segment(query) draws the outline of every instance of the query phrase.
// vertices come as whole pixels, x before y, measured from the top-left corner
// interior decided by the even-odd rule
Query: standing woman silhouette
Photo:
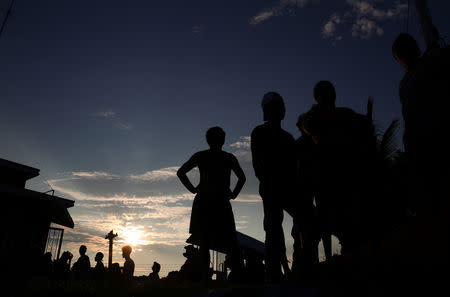
[[[236,237],[235,223],[230,200],[237,197],[246,181],[246,177],[235,156],[222,150],[225,140],[225,132],[219,127],[211,127],[206,134],[206,140],[211,149],[195,153],[186,163],[181,166],[177,173],[177,175],[183,184],[191,193],[196,194],[193,203],[189,231],[195,239],[200,240],[200,251],[202,263],[203,280],[209,279],[209,249],[222,250],[231,255],[233,276],[236,276],[240,274],[242,263]],[[200,182],[195,188],[186,174],[197,166],[200,172]],[[231,170],[237,175],[238,180],[233,191],[230,190],[230,184]]]

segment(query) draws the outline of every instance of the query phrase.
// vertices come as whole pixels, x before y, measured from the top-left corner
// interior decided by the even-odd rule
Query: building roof
[[[44,213],[48,215],[51,222],[67,227],[72,228],[74,227],[74,223],[67,209],[74,206],[74,201],[27,189],[19,188],[10,185],[0,184],[0,195],[8,199],[1,201],[5,205],[19,205],[25,207],[34,207],[33,211]]]
[[[262,242],[256,239],[238,231],[236,231],[236,234],[239,247],[245,251],[245,252],[249,253],[263,257],[265,249],[265,244]],[[198,237],[191,235],[186,241],[187,243],[196,245],[200,245],[200,241]],[[211,246],[211,249],[223,253],[228,253],[224,249],[218,246]]]
[[[0,174],[6,173],[9,174],[14,174],[18,176],[20,176],[26,179],[27,180],[35,177],[39,175],[40,170],[39,169],[24,165],[14,162],[0,158]]]

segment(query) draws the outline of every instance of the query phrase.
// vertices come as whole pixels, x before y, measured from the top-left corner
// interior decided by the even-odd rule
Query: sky
[[[278,91],[285,100],[287,111],[282,127],[299,138],[295,123],[298,115],[308,110],[313,103],[312,88],[318,80],[331,80],[337,89],[337,106],[346,106],[364,114],[368,96],[375,97],[374,116],[378,131],[382,132],[393,119],[401,118],[397,87],[404,72],[391,55],[391,45],[397,34],[406,31],[408,0],[227,0],[191,1],[39,0],[17,0],[5,30],[0,38],[0,157],[41,169],[41,175],[27,182],[27,188],[43,192],[53,188],[57,196],[75,200],[75,206],[69,210],[75,222],[75,229],[65,229],[63,250],[70,250],[77,259],[79,244],[85,244],[92,263],[96,251],[107,253],[106,234],[112,229],[119,234],[114,249],[114,261],[123,263],[119,248],[125,244],[132,244],[137,275],[147,274],[154,260],[162,264],[162,274],[178,269],[184,261],[182,253],[187,238],[193,195],[186,191],[176,177],[176,170],[197,151],[206,149],[205,132],[210,126],[221,126],[226,132],[225,150],[236,154],[247,176],[247,182],[241,194],[232,204],[238,230],[263,241],[262,206],[251,162],[249,136],[253,128],[262,123],[261,98],[268,91]],[[444,37],[450,32],[447,13],[450,9],[449,1],[429,1],[434,23]],[[409,31],[423,46],[413,6],[409,20]],[[289,258],[292,252],[292,240],[289,235],[293,220],[286,214],[284,225]],[[0,20],[4,19],[9,0],[0,0]],[[198,171],[189,173],[193,181],[198,181]]]

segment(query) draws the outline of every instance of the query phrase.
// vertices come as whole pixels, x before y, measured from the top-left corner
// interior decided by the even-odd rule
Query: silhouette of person
[[[183,255],[186,259],[185,263],[181,267],[179,272],[177,276],[179,280],[184,281],[198,281],[202,279],[203,270],[202,263],[199,250],[192,245],[188,245],[183,248],[186,250]]]
[[[441,271],[449,266],[450,260],[448,252],[450,244],[449,233],[450,201],[448,191],[450,163],[450,148],[447,135],[450,128],[450,97],[450,57],[449,48],[441,48],[439,32],[433,24],[426,0],[414,0],[418,18],[426,48],[422,55],[417,41],[410,35],[402,32],[395,40],[392,46],[392,52],[394,57],[404,69],[405,73],[399,85],[399,94],[402,107],[402,113],[404,124],[404,131],[403,140],[406,157],[408,161],[408,192],[415,205],[415,213],[414,222],[408,235],[410,242],[414,242],[413,253],[403,261],[415,261],[417,267],[424,265],[432,268],[424,274],[430,276],[435,271]],[[410,249],[410,244],[405,242],[405,249]],[[425,269],[419,269],[421,274]]]
[[[281,122],[284,118],[285,114],[285,107],[283,99],[278,93],[270,92],[265,94],[262,100],[262,104],[264,124],[258,126],[251,132],[251,147],[253,167],[256,175],[259,181],[259,193],[262,199],[264,212],[265,247],[265,252],[266,278],[268,282],[276,282],[280,280],[281,276],[281,261],[286,258],[286,250],[282,225],[283,219],[283,210],[291,202],[295,195],[293,192],[296,172],[295,151],[295,141],[292,135],[281,128]]]
[[[123,267],[123,278],[126,280],[132,280],[133,278],[134,273],[135,265],[134,261],[132,260],[130,256],[132,251],[132,247],[128,245],[122,247],[122,256],[125,260]]]
[[[450,148],[446,135],[450,128],[450,120],[448,115],[450,107],[449,93],[450,95],[449,53],[440,48],[439,42],[440,38],[438,31],[432,22],[431,16],[425,0],[415,0],[417,14],[426,46],[426,49],[422,55],[417,41],[410,35],[402,32],[395,40],[392,46],[392,52],[394,57],[406,71],[399,85],[399,94],[402,107],[402,112],[404,124],[404,132],[403,139],[405,152],[410,163],[412,172],[411,183],[414,188],[410,190],[420,205],[417,210],[417,215],[432,216],[443,209],[442,195],[434,190],[440,188],[441,178],[449,173],[450,156],[448,152]],[[422,190],[417,186],[422,185]]]
[[[149,277],[148,277],[150,281],[156,281],[160,279],[159,273],[161,268],[161,265],[159,263],[155,262],[154,262],[152,267],[152,271],[149,275]]]
[[[320,222],[322,226],[322,235],[326,257],[331,257],[331,234],[333,233],[339,238],[343,252],[356,248],[359,242],[370,233],[368,229],[371,219],[368,214],[373,200],[370,191],[375,158],[376,154],[376,138],[371,120],[365,115],[358,114],[349,108],[335,107],[336,92],[332,83],[328,81],[319,81],[314,88],[314,98],[317,103],[311,108],[303,122],[303,126],[315,143],[317,171],[315,195],[315,199],[318,210]]]
[[[73,265],[72,269],[74,274],[74,278],[77,280],[87,280],[89,277],[89,275],[91,267],[89,258],[86,254],[87,248],[85,245],[81,245],[79,249],[79,252],[80,256],[77,260]]]
[[[109,266],[107,271],[108,279],[108,283],[111,285],[118,285],[123,278],[122,275],[121,268],[119,263],[111,263],[111,264],[110,268]]]
[[[314,163],[315,157],[315,145],[311,135],[307,134],[303,126],[303,121],[307,114],[301,114],[298,118],[296,125],[302,135],[295,141],[297,162],[297,182],[299,197],[296,201],[295,210],[293,218],[293,226],[291,234],[294,239],[294,250],[292,264],[292,271],[298,275],[302,269],[305,274],[310,270],[314,260],[314,255],[313,248],[318,249],[313,238],[318,236],[313,233],[313,225],[317,223],[314,219],[314,177],[316,176]],[[331,255],[331,243],[328,249]]]
[[[196,194],[193,202],[189,232],[200,240],[200,254],[202,261],[202,268],[204,279],[208,278],[209,272],[209,249],[212,248],[225,250],[230,253],[236,274],[238,274],[242,265],[239,248],[237,243],[235,223],[230,200],[234,200],[238,195],[245,183],[246,179],[245,175],[236,157],[232,154],[222,150],[225,140],[225,133],[221,127],[211,127],[206,134],[206,140],[210,149],[195,153],[188,161],[181,166],[177,173],[180,180],[183,184],[191,193]],[[195,167],[198,167],[200,174],[200,181],[197,187],[193,186],[186,174]],[[233,191],[230,190],[230,180],[231,172],[234,172],[238,179]]]
[[[73,257],[73,255],[68,251],[64,251],[59,259],[55,260],[54,265],[54,276],[55,280],[63,280],[67,281],[71,278],[70,263],[70,262]]]
[[[53,265],[52,256],[51,252],[46,252],[42,257],[42,275],[47,278],[49,279],[52,277],[53,273]]]
[[[94,280],[99,281],[105,280],[104,279],[106,270],[102,261],[104,257],[104,254],[101,252],[97,252],[97,253],[95,256],[95,260],[96,264],[93,270],[93,274]]]

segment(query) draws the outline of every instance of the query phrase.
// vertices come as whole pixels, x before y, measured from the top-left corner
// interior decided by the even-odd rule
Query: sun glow
[[[119,232],[119,236],[120,240],[124,244],[130,245],[134,247],[141,245],[145,245],[149,243],[149,242],[150,241],[146,240],[146,235],[142,229],[143,228],[137,227],[127,226]]]

